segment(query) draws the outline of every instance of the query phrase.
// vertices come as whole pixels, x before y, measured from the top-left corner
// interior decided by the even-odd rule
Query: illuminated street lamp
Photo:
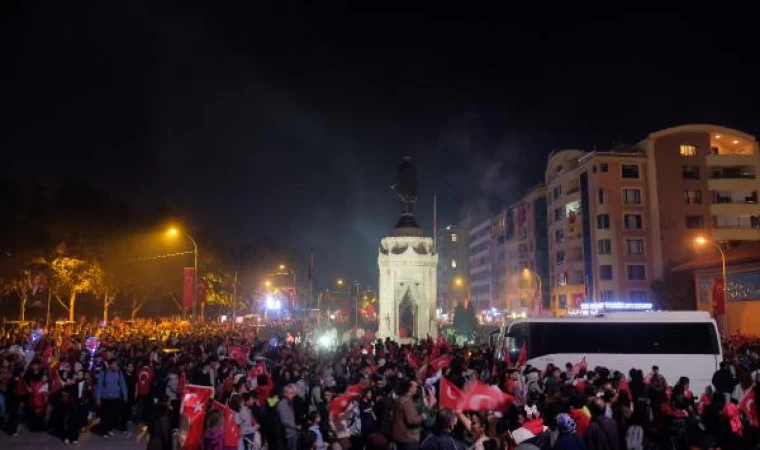
[[[454,285],[456,289],[459,289],[466,285],[462,277],[456,277],[454,280]],[[467,298],[470,303],[472,301],[471,296],[470,287],[471,286],[467,285]]]
[[[343,280],[339,278],[339,279],[336,280],[336,284],[339,286],[342,286],[343,284]]]
[[[185,233],[185,237],[193,244],[194,252],[194,276],[193,283],[194,281],[193,302],[193,317],[196,318],[197,291],[198,283],[198,256],[199,252],[197,243],[189,233]],[[167,229],[166,234],[171,238],[176,238],[181,233],[179,229],[175,227],[171,227]]]
[[[281,263],[278,267],[279,271],[275,275],[286,275],[290,274],[293,278],[294,304],[294,308],[297,301],[297,294],[296,275],[294,271],[286,266],[286,265]]]
[[[693,240],[696,245],[701,247],[709,244],[718,250],[721,256],[722,269],[723,291],[723,301],[727,303],[727,280],[726,263],[726,259],[725,254],[722,248],[715,242],[703,236],[698,236]],[[725,332],[726,324],[722,324]],[[726,313],[727,315],[727,308]]]
[[[264,283],[267,288],[271,287],[272,284],[270,280],[266,280]]]

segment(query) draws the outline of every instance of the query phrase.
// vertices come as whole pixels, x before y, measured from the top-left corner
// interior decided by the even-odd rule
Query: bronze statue
[[[394,183],[391,187],[397,194],[401,205],[402,215],[412,215],[417,198],[417,169],[411,164],[411,157],[403,157]]]

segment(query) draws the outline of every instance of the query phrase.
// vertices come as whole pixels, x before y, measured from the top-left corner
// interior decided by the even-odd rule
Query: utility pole
[[[233,295],[232,302],[232,316],[233,328],[234,328],[236,321],[236,317],[237,295],[238,272],[238,271],[236,266],[234,273]]]

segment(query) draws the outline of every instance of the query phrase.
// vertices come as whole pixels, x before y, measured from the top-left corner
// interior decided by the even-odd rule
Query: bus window
[[[523,345],[525,345],[529,348],[528,344],[529,328],[530,323],[515,323],[510,328],[506,340],[506,344],[509,351],[511,360],[515,362]],[[529,358],[531,357],[529,353]]]

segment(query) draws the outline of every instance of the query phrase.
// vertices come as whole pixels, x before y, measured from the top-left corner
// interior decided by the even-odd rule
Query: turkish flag
[[[347,393],[338,397],[331,402],[328,409],[330,417],[335,417],[345,412],[348,407],[356,396],[356,394],[352,393]]]
[[[359,384],[355,384],[350,386],[345,390],[346,394],[359,395],[364,391],[364,388]]]
[[[507,343],[504,343],[503,350],[503,358],[505,363],[508,368],[512,366],[512,364],[510,352]]]
[[[588,370],[588,364],[586,361],[586,357],[584,356],[580,362],[573,365],[573,372],[577,375],[579,374],[581,370]]]
[[[437,372],[437,371],[450,366],[452,362],[451,356],[447,355],[442,356],[435,359],[430,362],[430,366],[433,372]]]
[[[724,287],[724,281],[722,277],[714,279],[712,292],[713,296],[713,304],[714,314],[717,316],[722,316],[726,314],[726,303]]]
[[[184,273],[183,290],[183,306],[185,310],[191,309],[194,303],[195,299],[195,280],[194,282],[195,269],[192,267],[187,267],[183,269]]]
[[[182,450],[201,450],[203,446],[203,437],[206,408],[206,404],[209,399],[213,398],[214,391],[212,387],[193,385],[188,385],[182,398],[181,413],[187,420],[187,427],[185,434],[184,442],[182,446]]]
[[[749,420],[751,425],[756,428],[760,425],[760,421],[758,417],[758,412],[757,405],[755,397],[755,389],[751,389],[743,398],[739,404],[739,408],[746,416]]]
[[[49,376],[48,374],[49,382],[49,392],[52,394],[62,389],[63,383],[57,370],[58,363],[56,361],[49,369]]]
[[[250,369],[248,373],[250,377],[255,379],[256,378],[260,375],[264,374],[268,374],[264,361],[259,361],[255,366]]]
[[[138,395],[144,396],[150,394],[151,385],[155,373],[153,368],[149,366],[145,366],[140,369],[137,378],[137,391]]]
[[[420,365],[420,364],[417,358],[411,350],[410,352],[409,348],[405,349],[406,355],[406,359],[407,363],[411,368],[415,369],[419,369]]]
[[[505,409],[515,398],[503,392],[499,389],[495,387],[487,385],[481,382],[476,382],[463,392],[459,402],[458,401],[457,409],[465,411],[478,411],[501,410]]]
[[[248,346],[240,345],[230,345],[229,348],[229,353],[230,357],[234,360],[241,366],[245,366],[248,361],[249,350]]]
[[[528,360],[526,343],[524,342],[521,347],[520,354],[519,352],[517,363],[517,367],[520,367],[525,366]]]
[[[241,432],[240,427],[237,422],[237,416],[234,411],[232,411],[228,404],[226,405],[223,412],[224,444],[225,447],[237,448],[240,441]]]
[[[440,406],[445,409],[455,410],[462,396],[462,391],[455,385],[449,381],[446,377],[442,377],[440,384]]]

